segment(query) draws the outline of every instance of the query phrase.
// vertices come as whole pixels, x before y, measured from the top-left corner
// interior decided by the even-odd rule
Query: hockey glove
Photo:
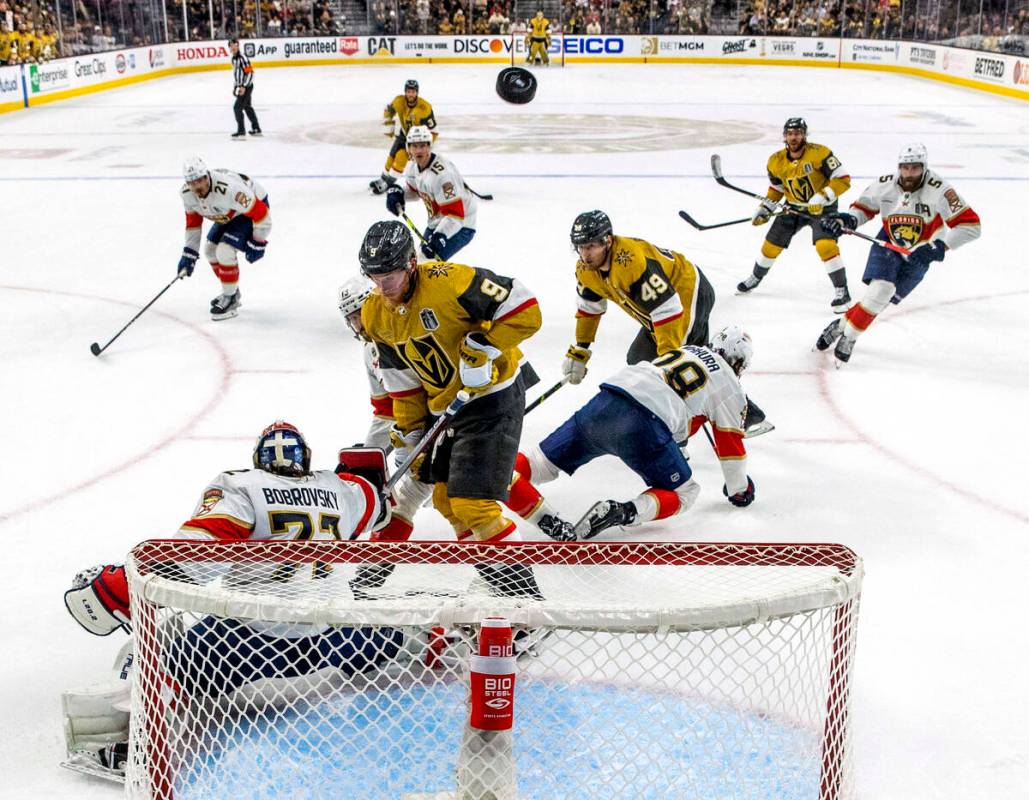
[[[178,264],[177,271],[180,276],[190,277],[194,270],[196,262],[199,256],[198,252],[188,247],[183,250],[182,255]]]
[[[562,368],[563,375],[567,378],[568,382],[574,385],[578,385],[585,377],[587,373],[587,363],[591,356],[591,351],[587,348],[576,345],[571,345],[568,350]]]
[[[254,239],[249,239],[245,244],[245,257],[248,262],[253,263],[264,257],[267,242]]]
[[[907,257],[909,264],[916,267],[923,268],[927,268],[930,263],[943,260],[947,249],[946,243],[938,239],[930,243],[921,245],[912,251],[911,255]]]
[[[832,189],[827,186],[821,191],[815,194],[807,201],[807,209],[808,213],[815,216],[821,216],[825,207],[833,203],[836,199],[836,194]]]
[[[745,507],[750,505],[753,501],[755,497],[755,487],[752,480],[748,475],[747,482],[747,487],[745,490],[732,495],[728,495],[727,486],[723,485],[723,492],[727,497],[729,502],[733,505],[739,507]]]
[[[129,629],[129,596],[124,565],[99,565],[78,573],[73,580],[72,588],[64,594],[65,605],[75,620],[90,633],[105,637],[119,628]]]
[[[769,199],[762,199],[751,218],[752,225],[759,226],[767,223],[771,216],[777,209],[776,203]]]
[[[386,191],[386,204],[387,210],[395,216],[399,216],[405,209],[405,192],[404,188],[396,184],[392,184]]]
[[[823,230],[836,238],[842,235],[844,230],[855,230],[857,227],[857,219],[854,215],[844,212],[839,213],[830,213],[824,216],[821,221],[821,226]]]
[[[394,426],[389,431],[390,442],[393,447],[394,460],[398,468],[406,463],[411,454],[424,435],[424,430],[420,428],[405,432]],[[425,459],[424,451],[411,466],[412,474],[417,475],[420,471]]]
[[[471,392],[482,391],[495,383],[499,372],[493,361],[501,356],[501,351],[489,343],[482,333],[471,333],[466,335],[460,347],[460,362],[459,369],[460,377],[465,388]]]
[[[443,234],[437,232],[432,234],[427,242],[423,242],[420,249],[427,258],[443,260],[443,253],[445,253],[447,245],[447,237]]]

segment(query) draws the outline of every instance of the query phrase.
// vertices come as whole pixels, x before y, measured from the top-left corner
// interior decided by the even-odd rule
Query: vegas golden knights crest
[[[449,385],[454,378],[456,370],[454,365],[431,333],[426,336],[413,338],[397,346],[398,354],[418,375],[420,379],[438,389],[443,389]]]
[[[924,222],[920,216],[912,214],[897,214],[888,216],[887,227],[891,239],[897,244],[909,248],[921,241]]]

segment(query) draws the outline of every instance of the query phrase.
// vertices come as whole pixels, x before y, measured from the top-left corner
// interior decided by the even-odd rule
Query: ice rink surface
[[[524,108],[503,104],[493,92],[495,68],[487,66],[265,69],[257,65],[255,102],[266,137],[232,143],[231,77],[223,72],[178,76],[0,117],[4,247],[0,280],[0,360],[4,377],[0,515],[6,588],[0,614],[1,798],[115,798],[117,787],[64,771],[59,693],[106,677],[122,635],[94,640],[69,618],[61,599],[75,572],[98,562],[118,562],[138,540],[168,535],[189,515],[206,481],[223,469],[247,467],[256,433],[276,417],[294,421],[313,443],[315,467],[332,467],[336,449],[362,439],[370,413],[359,349],[336,310],[336,288],[357,269],[356,252],[365,228],[387,212],[365,186],[380,171],[388,141],[377,132],[382,105],[417,76],[440,121],[439,151],[455,160],[472,186],[497,198],[479,206],[478,235],[456,260],[521,278],[540,297],[545,326],[524,348],[546,385],[555,381],[574,330],[574,261],[567,235],[576,213],[599,206],[611,215],[616,231],[683,252],[706,272],[718,293],[711,327],[740,322],[753,336],[756,356],[743,384],[778,428],[748,444],[757,500],[746,510],[725,503],[718,464],[704,439],[691,444],[692,464],[704,491],[690,513],[635,533],[646,540],[843,541],[864,557],[867,571],[858,637],[854,703],[859,797],[994,799],[1026,796],[1029,756],[1025,575],[1029,573],[1029,493],[1025,489],[1029,396],[1028,275],[1023,233],[1029,204],[1029,106],[1010,100],[912,78],[849,70],[694,66],[571,66],[542,72],[536,101]],[[682,207],[706,223],[748,215],[753,202],[713,183],[709,154],[720,152],[727,176],[759,192],[785,117],[806,116],[811,140],[828,144],[854,176],[848,203],[875,177],[892,171],[899,145],[913,139],[926,143],[931,164],[980,212],[984,236],[935,265],[912,295],[873,324],[844,371],[810,348],[827,321],[831,288],[809,238],[800,234],[756,292],[738,297],[733,288],[749,271],[766,230],[741,226],[699,233],[677,218]],[[242,268],[243,309],[237,319],[214,324],[206,311],[219,285],[203,261],[98,360],[88,344],[106,341],[173,276],[182,245],[181,162],[192,153],[258,178],[269,191],[275,224],[265,260]],[[565,388],[526,419],[524,442],[539,440],[588,399],[599,382],[619,367],[636,326],[614,307],[602,323],[586,385]],[[548,497],[573,520],[598,498],[630,499],[642,486],[624,467],[605,459],[547,487]],[[867,244],[848,236],[841,243],[853,294],[858,297]],[[447,537],[443,517],[424,509],[416,521],[419,538]]]

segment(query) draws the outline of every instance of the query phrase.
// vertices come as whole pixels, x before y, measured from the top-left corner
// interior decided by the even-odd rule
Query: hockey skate
[[[815,344],[815,348],[819,351],[824,351],[830,348],[836,340],[842,336],[842,324],[840,319],[834,319],[822,332]]]
[[[255,128],[249,131],[249,136],[259,137],[263,136],[263,133],[260,128]]]
[[[96,749],[88,748],[81,748],[70,753],[68,759],[60,764],[63,768],[84,774],[124,784],[126,764],[128,760],[128,742],[117,742],[101,746]]]
[[[748,293],[759,285],[762,279],[763,278],[757,276],[752,273],[737,285],[737,293]]]
[[[211,318],[216,321],[236,317],[241,304],[241,292],[237,289],[235,293],[231,295],[222,294],[218,296],[211,301]]]
[[[591,539],[610,527],[633,525],[637,515],[637,509],[632,502],[621,502],[613,500],[605,500],[594,504],[579,521],[574,527],[574,532],[580,540]]]
[[[549,537],[557,541],[575,541],[577,537],[572,524],[564,520],[559,517],[547,514],[541,517],[537,524],[538,528]]]
[[[246,135],[245,131],[238,131],[233,133],[230,138],[237,141],[246,139]]]
[[[856,339],[845,336],[841,336],[835,347],[834,354],[836,361],[836,368],[838,369],[849,362],[856,340]]]
[[[834,297],[830,304],[832,312],[839,314],[845,313],[851,304],[851,297],[848,288],[846,286],[835,288],[835,292]]]

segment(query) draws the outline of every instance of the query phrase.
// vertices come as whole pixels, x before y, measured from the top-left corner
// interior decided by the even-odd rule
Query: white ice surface
[[[0,117],[3,252],[0,256],[0,373],[3,377],[0,529],[6,587],[0,607],[0,797],[115,798],[117,789],[61,770],[60,691],[105,677],[121,635],[94,640],[69,619],[60,597],[76,571],[98,562],[119,561],[134,542],[171,533],[189,513],[205,481],[222,469],[247,466],[254,436],[267,422],[283,416],[299,425],[315,446],[315,467],[332,467],[336,448],[362,438],[369,412],[358,346],[346,333],[335,305],[335,289],[354,269],[362,232],[386,211],[365,185],[381,168],[387,139],[372,139],[372,148],[341,145],[338,133],[377,122],[383,104],[413,74],[438,111],[443,148],[475,187],[498,198],[480,205],[478,236],[458,259],[522,278],[540,297],[545,327],[525,348],[547,385],[555,380],[574,327],[574,261],[566,235],[576,212],[601,206],[620,231],[684,252],[705,270],[719,293],[711,324],[743,323],[757,351],[744,383],[778,430],[749,444],[758,500],[744,511],[725,503],[717,464],[703,439],[690,448],[703,493],[690,515],[652,526],[638,536],[659,539],[846,542],[866,559],[867,573],[858,641],[854,705],[861,798],[1024,798],[1029,780],[1026,591],[1029,503],[1025,487],[1029,397],[1025,226],[1029,183],[1029,106],[1009,100],[910,78],[857,71],[745,67],[574,66],[543,72],[537,99],[527,107],[506,106],[493,94],[494,68],[448,66],[258,70],[256,100],[266,138],[233,143],[228,73],[180,76]],[[812,139],[829,144],[852,172],[856,192],[890,167],[901,142],[925,141],[933,167],[952,181],[983,217],[983,238],[939,263],[902,307],[889,310],[859,342],[849,368],[838,372],[810,347],[828,319],[829,284],[808,238],[801,235],[755,294],[735,297],[734,284],[749,272],[764,232],[746,225],[701,234],[678,220],[679,207],[708,222],[750,214],[752,201],[716,186],[707,172],[710,152],[721,152],[727,173],[757,191],[786,116],[807,116]],[[243,311],[236,320],[213,324],[206,313],[217,283],[202,261],[192,279],[176,285],[99,360],[89,355],[90,342],[104,342],[173,276],[181,246],[180,163],[191,153],[258,177],[270,191],[275,227],[265,260],[242,268]],[[589,397],[596,384],[620,365],[635,325],[615,308],[603,322],[587,386],[565,388],[526,420],[525,441],[540,439]],[[616,116],[614,123],[585,118],[573,136],[584,152],[574,155],[461,152],[461,117],[497,115],[496,143],[551,137],[546,115],[571,113]],[[655,116],[702,121],[697,146],[651,152],[590,153],[632,116],[636,126]],[[628,471],[606,459],[550,486],[547,495],[573,518],[602,496],[629,497],[640,485]],[[852,292],[858,293],[867,244],[848,237],[842,243]],[[750,143],[717,144],[725,120],[757,131]],[[448,535],[443,518],[423,510],[417,535],[432,538]]]

